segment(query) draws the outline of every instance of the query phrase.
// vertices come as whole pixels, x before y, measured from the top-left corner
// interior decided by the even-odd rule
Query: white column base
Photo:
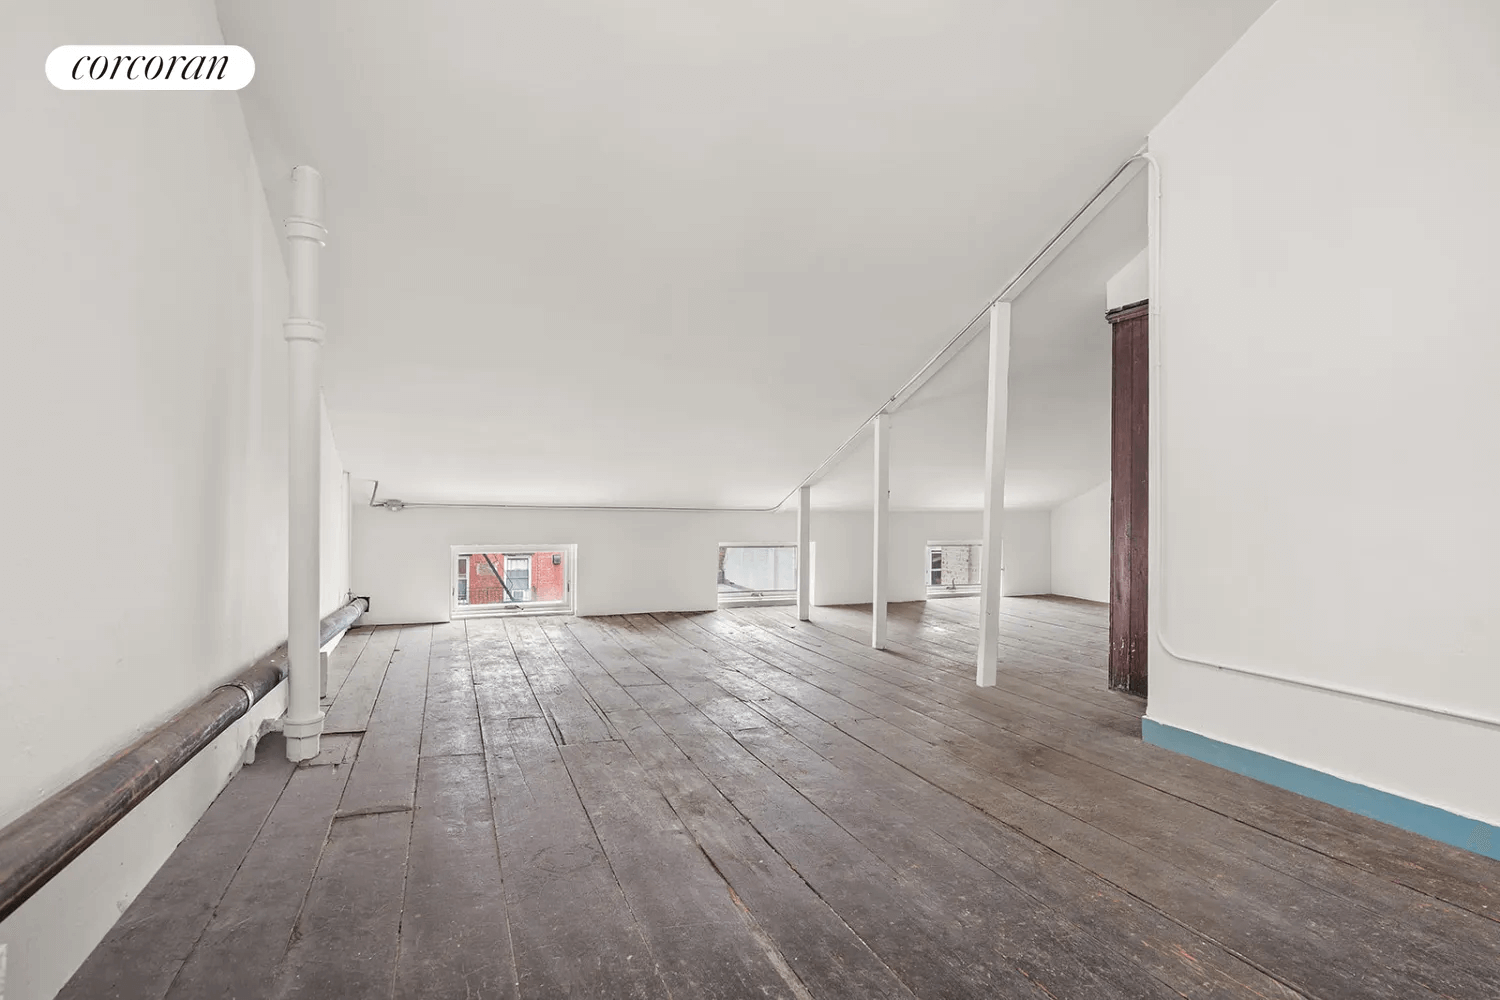
[[[288,760],[295,763],[317,758],[321,750],[321,738],[325,715],[320,711],[315,719],[309,721],[297,722],[286,720],[283,725],[283,734],[285,738]]]

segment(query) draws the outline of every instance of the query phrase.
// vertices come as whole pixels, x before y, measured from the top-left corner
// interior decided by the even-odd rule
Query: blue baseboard
[[[1146,742],[1418,834],[1493,859],[1500,860],[1500,828],[1462,815],[1343,779],[1303,766],[1148,719],[1142,719],[1142,736]]]

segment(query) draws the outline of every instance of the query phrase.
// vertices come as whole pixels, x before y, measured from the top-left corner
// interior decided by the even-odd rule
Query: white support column
[[[874,518],[872,624],[872,647],[878,649],[886,649],[887,631],[887,596],[889,541],[889,475],[890,413],[882,412],[875,418],[874,433]]]
[[[811,593],[810,509],[810,486],[803,485],[799,490],[797,533],[797,616],[799,621],[810,621]]]
[[[289,701],[284,727],[288,759],[295,762],[318,756],[324,716],[321,706],[320,602],[320,354],[325,325],[317,320],[319,295],[319,253],[324,243],[322,178],[313,167],[297,166],[292,171],[292,214],[287,220],[290,314],[284,325],[289,367],[289,459],[288,478],[289,518],[288,645]]]
[[[1008,403],[1008,375],[1011,332],[1011,306],[1009,302],[997,302],[991,307],[988,380],[987,435],[981,578],[981,615],[976,682],[981,687],[993,686],[996,682],[999,625]]]

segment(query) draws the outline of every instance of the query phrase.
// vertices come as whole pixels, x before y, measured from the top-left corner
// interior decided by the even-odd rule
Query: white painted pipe
[[[285,221],[288,244],[290,314],[283,327],[288,349],[289,445],[288,488],[289,513],[288,646],[289,704],[283,729],[289,761],[310,760],[319,754],[324,715],[321,708],[320,602],[320,355],[325,325],[318,320],[319,282],[319,254],[324,244],[322,177],[312,166],[297,166],[292,170],[293,213]]]
[[[1008,389],[1012,310],[1009,301],[996,301],[990,308],[985,468],[980,584],[981,594],[981,616],[976,668],[976,684],[982,688],[996,685],[1003,573],[1004,493],[1008,437]]]
[[[810,486],[801,486],[799,490],[799,499],[797,529],[797,616],[800,621],[810,621],[811,593],[810,513]]]
[[[872,612],[872,648],[884,650],[887,645],[888,567],[889,557],[889,526],[890,413],[879,413],[875,419],[874,431],[873,552]]]

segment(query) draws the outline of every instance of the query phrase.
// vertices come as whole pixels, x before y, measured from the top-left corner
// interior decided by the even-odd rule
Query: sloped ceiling
[[[773,506],[922,364],[1080,205],[1268,4],[1268,0],[1117,0],[943,2],[816,0],[776,3],[586,0],[564,4],[283,0],[221,0],[223,34],[256,56],[257,78],[240,94],[274,212],[284,211],[289,167],[310,162],[326,176],[330,240],[325,255],[325,393],[341,455],[351,473],[407,500]],[[1013,502],[1035,504],[1093,485],[1080,470],[1098,464],[1097,429],[1067,402],[1099,391],[1098,357],[1024,343],[1017,332],[1015,372],[1083,365],[1065,378],[1016,386]],[[897,505],[971,505],[972,421],[972,362],[897,419],[921,475],[892,490]]]
[[[1048,509],[1096,486],[1110,475],[1111,328],[1105,320],[1106,282],[1146,244],[1145,177],[1141,173],[1013,304],[1006,459],[1006,506]],[[982,507],[987,398],[988,318],[974,341],[891,418],[891,504],[898,509],[975,509]],[[815,507],[871,507],[874,449],[869,433],[816,488]]]

